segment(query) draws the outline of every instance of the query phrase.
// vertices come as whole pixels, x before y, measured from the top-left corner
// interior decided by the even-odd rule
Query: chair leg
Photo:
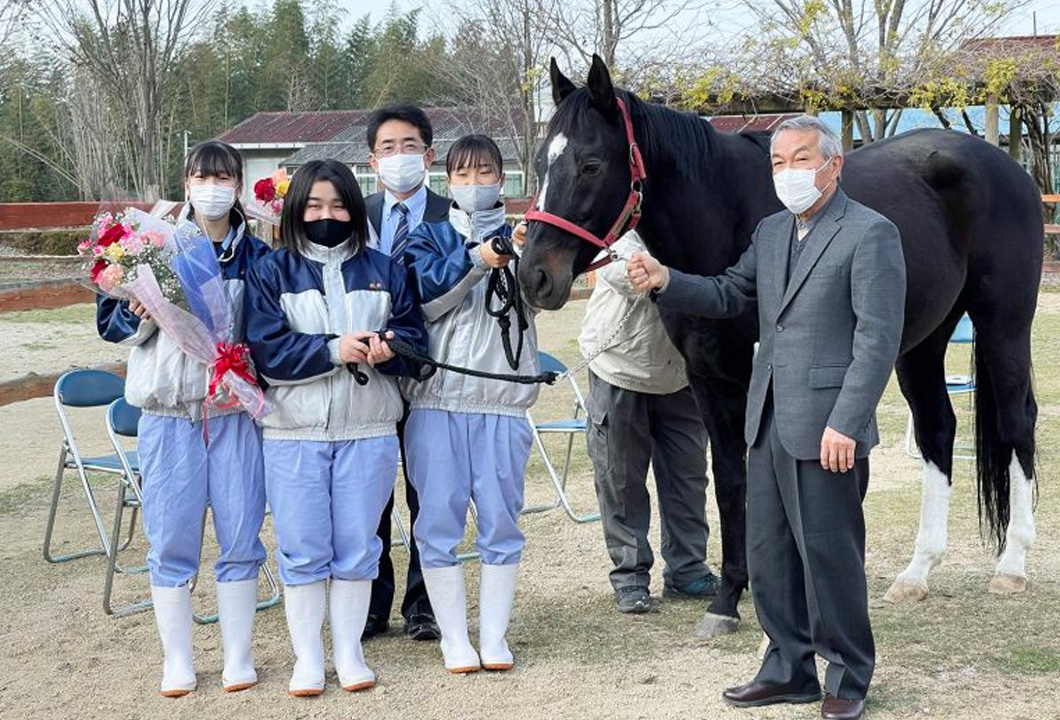
[[[108,553],[103,602],[104,613],[117,617],[121,617],[148,610],[154,606],[151,597],[116,608],[112,606],[112,596],[115,573],[134,574],[146,571],[146,566],[134,568],[122,568],[117,562],[118,549],[117,544],[120,537],[124,510],[126,506],[126,486],[123,481],[119,487],[117,504],[114,519],[111,546],[115,551]],[[133,507],[133,519],[137,509]]]
[[[912,410],[909,413],[904,443],[905,451],[909,456],[919,460],[921,456],[916,443]]]
[[[43,546],[43,556],[48,563],[60,563],[91,556],[104,555],[108,554],[105,532],[97,510],[94,506],[94,499],[89,495],[90,506],[97,521],[97,531],[101,533],[101,547],[57,555],[53,554],[51,546],[63,481],[66,468],[66,460],[69,453],[69,449],[64,442],[60,452],[58,465],[53,484],[53,489]]]
[[[565,477],[561,479],[549,457],[541,434],[534,430],[533,435],[540,455],[552,482],[558,498],[568,517],[576,523],[587,523],[597,521],[601,518],[599,512],[580,515],[574,510],[565,491]]]

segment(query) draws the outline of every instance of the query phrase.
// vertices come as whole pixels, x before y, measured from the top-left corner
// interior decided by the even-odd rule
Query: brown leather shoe
[[[861,720],[865,717],[864,712],[864,699],[839,699],[827,693],[822,704],[821,717],[825,720]]]
[[[744,708],[749,707],[757,707],[782,703],[798,704],[815,702],[821,698],[819,690],[809,693],[805,692],[803,688],[792,685],[782,685],[770,684],[754,681],[748,684],[726,689],[722,694],[723,700],[731,706]]]

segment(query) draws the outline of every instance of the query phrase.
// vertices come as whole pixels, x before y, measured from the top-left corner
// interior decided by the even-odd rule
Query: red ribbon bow
[[[217,358],[210,364],[211,379],[203,407],[204,436],[208,445],[209,439],[207,428],[208,407],[212,402],[217,408],[225,409],[237,406],[239,402],[238,398],[231,397],[225,402],[215,401],[218,391],[227,389],[226,375],[230,372],[243,379],[252,385],[257,386],[257,382],[251,370],[249,350],[246,344],[241,343],[237,344],[220,342],[217,347]]]

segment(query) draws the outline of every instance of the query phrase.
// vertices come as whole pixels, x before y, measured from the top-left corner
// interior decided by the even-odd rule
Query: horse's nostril
[[[551,292],[553,283],[550,275],[543,269],[540,268],[537,270],[536,285],[537,291],[539,296],[548,296]]]

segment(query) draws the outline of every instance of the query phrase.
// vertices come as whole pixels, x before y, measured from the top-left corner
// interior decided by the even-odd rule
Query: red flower
[[[269,203],[275,198],[276,194],[275,184],[271,178],[264,178],[255,183],[254,190],[255,196],[257,200],[263,203]]]
[[[112,226],[105,231],[98,239],[97,244],[101,247],[106,247],[122,239],[126,233],[124,226],[119,223]]]
[[[106,269],[108,265],[106,261],[102,260],[98,260],[93,266],[90,271],[90,281],[94,283],[98,282],[99,275]]]

